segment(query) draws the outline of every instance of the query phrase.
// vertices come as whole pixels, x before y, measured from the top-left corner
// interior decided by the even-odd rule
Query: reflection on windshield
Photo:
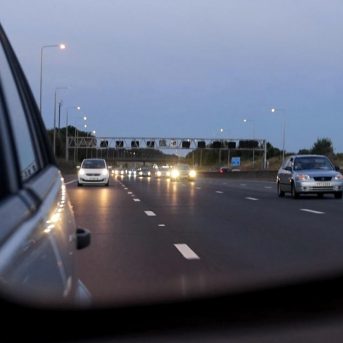
[[[312,157],[308,157],[304,158],[296,158],[294,162],[294,170],[317,170],[315,169],[324,170],[334,170],[333,166],[328,159],[324,158]]]

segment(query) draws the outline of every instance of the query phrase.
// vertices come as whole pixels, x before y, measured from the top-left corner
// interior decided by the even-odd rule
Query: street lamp
[[[75,151],[78,157],[78,147],[77,143],[78,135],[77,129],[75,126],[75,132],[74,139],[75,143],[74,156],[74,164],[76,160],[75,157]],[[83,126],[86,130],[87,126],[87,117],[85,114],[82,118],[84,122]]]
[[[44,49],[49,48],[58,48],[61,50],[62,50],[66,49],[66,45],[62,43],[61,44],[45,45],[41,47],[40,67],[40,90],[39,107],[41,114],[42,112],[42,86],[43,68],[43,55]]]
[[[67,87],[58,87],[55,89],[54,106],[54,113],[53,130],[53,152],[55,156],[56,154],[56,110],[57,92],[59,90],[64,90],[69,88]],[[61,101],[59,104],[59,130],[60,128],[60,115]]]
[[[252,125],[252,139],[254,140],[255,138],[255,125],[253,120],[243,119],[243,122],[246,123],[251,123]],[[255,162],[255,150],[253,146],[253,168],[254,170]],[[252,143],[255,144],[254,142]]]
[[[66,108],[66,133],[65,150],[65,158],[67,162],[69,158],[68,140],[68,117],[69,109],[75,109],[79,111],[81,109],[80,106],[71,106]]]
[[[282,162],[284,162],[285,154],[285,129],[286,125],[285,121],[285,117],[283,117],[283,121],[282,136]],[[282,109],[276,108],[271,108],[271,112],[274,113],[282,111]]]
[[[253,120],[243,119],[243,122],[246,123],[251,123],[252,125],[252,137],[254,140],[255,136],[255,124]]]

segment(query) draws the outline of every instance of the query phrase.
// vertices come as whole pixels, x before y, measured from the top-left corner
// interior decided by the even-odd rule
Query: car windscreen
[[[82,168],[87,169],[102,169],[106,167],[105,164],[106,163],[102,160],[85,160],[82,164]]]
[[[317,170],[315,169],[324,170],[334,170],[333,166],[330,161],[326,158],[322,157],[303,157],[299,158],[296,158],[294,162],[294,170]]]

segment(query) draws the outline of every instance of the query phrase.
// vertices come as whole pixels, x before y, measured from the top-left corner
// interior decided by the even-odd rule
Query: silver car
[[[0,280],[1,296],[9,294],[21,300],[32,301],[37,304],[54,303],[59,305],[72,302],[90,301],[90,294],[78,277],[75,263],[76,259],[76,250],[84,248],[90,244],[90,231],[76,227],[73,211],[62,175],[56,165],[43,122],[29,86],[6,36],[0,24],[0,167],[0,215],[1,219],[0,242]]]
[[[322,155],[294,155],[287,158],[279,170],[277,176],[277,193],[279,197],[283,197],[286,192],[290,192],[293,198],[298,198],[300,194],[316,194],[321,197],[324,193],[334,194],[336,199],[341,199],[343,190],[343,177],[338,167],[335,167],[327,157]]]

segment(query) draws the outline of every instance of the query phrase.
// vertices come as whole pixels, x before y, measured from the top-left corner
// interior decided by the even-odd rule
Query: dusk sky
[[[54,93],[57,87],[68,87],[68,90],[57,90],[58,100],[63,100],[62,124],[65,125],[65,108],[78,105],[82,107],[80,113],[69,109],[70,124],[81,127],[81,114],[88,115],[88,129],[97,131],[97,136],[215,138],[251,138],[254,130],[255,137],[266,139],[281,149],[282,144],[282,123],[286,122],[286,150],[296,152],[301,148],[310,148],[317,138],[331,137],[336,152],[343,152],[343,0],[92,0],[0,0],[0,19],[20,61],[39,104],[40,52],[42,45],[65,43],[68,49],[62,51],[56,48],[44,49],[43,68],[43,118],[48,129],[53,126]],[[269,110],[273,107],[281,109],[274,114]],[[244,118],[251,122],[243,123]]]

